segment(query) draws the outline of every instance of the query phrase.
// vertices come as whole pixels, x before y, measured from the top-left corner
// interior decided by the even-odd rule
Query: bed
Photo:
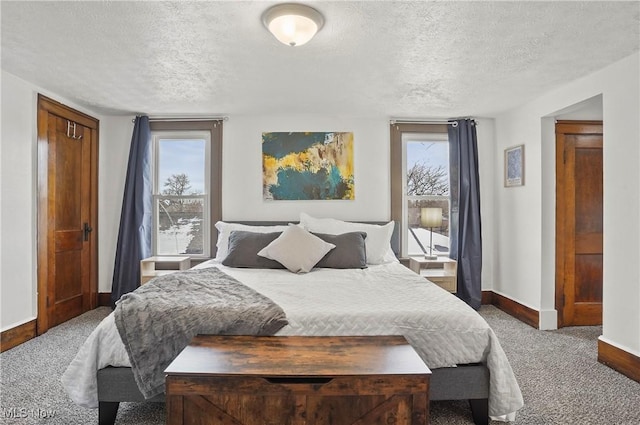
[[[475,424],[487,424],[490,418],[513,421],[516,412],[523,404],[521,393],[510,366],[497,338],[485,320],[458,298],[414,273],[396,261],[388,261],[388,252],[376,252],[376,246],[365,246],[366,250],[382,261],[376,264],[367,263],[366,268],[315,268],[307,273],[292,273],[285,269],[271,269],[231,267],[214,260],[198,265],[199,269],[216,268],[278,304],[286,314],[288,324],[277,331],[276,335],[404,335],[431,369],[430,400],[469,400]],[[63,384],[73,400],[83,407],[99,407],[99,424],[111,424],[115,422],[119,402],[136,401],[163,402],[164,393],[147,399],[139,389],[112,312],[91,334],[63,376]],[[362,226],[378,226],[385,231],[364,227],[373,243],[383,233],[382,244],[388,246],[392,253],[398,249],[397,225],[366,223]],[[270,234],[269,227],[283,223],[242,223]],[[320,231],[331,231],[335,234],[352,229],[349,225],[343,228],[319,226]],[[223,239],[229,237],[228,230],[219,232]],[[218,250],[229,250],[229,246],[219,246]],[[230,228],[241,223],[230,223]]]

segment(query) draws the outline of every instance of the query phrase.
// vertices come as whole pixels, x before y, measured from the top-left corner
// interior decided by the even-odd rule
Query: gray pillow
[[[282,232],[264,233],[257,233],[246,231],[231,231],[228,240],[228,251],[227,255],[222,262],[223,265],[231,267],[242,268],[284,269],[285,267],[279,262],[266,258],[257,255],[257,253],[281,235]]]
[[[365,240],[367,236],[367,232],[351,232],[335,235],[316,233],[311,233],[327,242],[335,245],[335,248],[328,252],[315,266],[317,268],[327,268],[344,269],[357,268],[362,269],[367,268],[366,251]]]

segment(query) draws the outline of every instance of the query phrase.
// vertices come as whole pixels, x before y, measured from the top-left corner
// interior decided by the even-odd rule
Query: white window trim
[[[203,238],[203,254],[188,254],[190,258],[210,258],[211,236],[211,226],[212,228],[210,209],[211,211],[211,189],[210,185],[211,179],[211,135],[210,131],[194,130],[173,131],[159,130],[151,132],[152,139],[153,179],[153,220],[152,243],[153,255],[157,255],[157,237],[158,221],[157,201],[158,197],[168,197],[161,194],[161,185],[158,180],[159,164],[158,145],[160,140],[165,140],[169,139],[177,140],[200,139],[205,140],[205,159],[204,194],[192,195],[174,196],[177,198],[192,198],[201,197],[204,199],[203,204],[203,222],[202,226]],[[175,254],[175,256],[183,256],[187,254]],[[174,255],[161,254],[164,256],[172,256]]]
[[[407,189],[408,185],[407,178],[407,144],[410,142],[440,142],[449,142],[448,134],[444,133],[402,133],[402,207],[401,234],[405,236],[409,234],[408,223],[408,201],[414,199],[430,199],[437,200],[446,198],[449,202],[449,208],[451,204],[450,196],[436,196],[432,195],[416,196],[411,196],[407,195]],[[408,237],[403,237],[402,236],[401,257],[405,258],[409,256],[408,249]]]

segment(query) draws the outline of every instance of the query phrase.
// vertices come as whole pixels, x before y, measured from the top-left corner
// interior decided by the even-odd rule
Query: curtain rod
[[[159,121],[171,122],[180,121],[228,121],[230,117],[226,116],[213,116],[211,117],[154,117],[150,117],[149,120],[150,122]]]
[[[390,119],[390,125],[401,124],[431,124],[435,125],[442,124],[450,124],[454,127],[457,127],[458,123],[454,120],[436,120],[430,119],[432,120],[408,119]],[[473,120],[477,124],[473,118],[463,118]]]
[[[228,121],[230,117],[226,116],[216,116],[214,117],[165,117],[167,118],[159,117],[149,117],[149,122],[178,122],[185,121],[189,122],[202,121]],[[132,119],[132,122],[135,122],[135,119]]]

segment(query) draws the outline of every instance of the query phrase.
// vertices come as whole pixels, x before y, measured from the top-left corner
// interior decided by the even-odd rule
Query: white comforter
[[[379,265],[360,270],[315,269],[308,274],[294,274],[284,270],[264,270],[228,268],[212,261],[203,264],[199,267],[215,266],[271,299],[286,311],[289,324],[279,331],[277,335],[404,335],[431,369],[459,364],[485,362],[490,370],[489,412],[492,417],[513,420],[515,411],[523,406],[523,399],[510,365],[493,331],[479,314],[457,298],[397,263]],[[98,326],[83,345],[62,377],[63,385],[74,402],[85,407],[98,407],[96,370],[108,366],[131,366],[111,313]]]

